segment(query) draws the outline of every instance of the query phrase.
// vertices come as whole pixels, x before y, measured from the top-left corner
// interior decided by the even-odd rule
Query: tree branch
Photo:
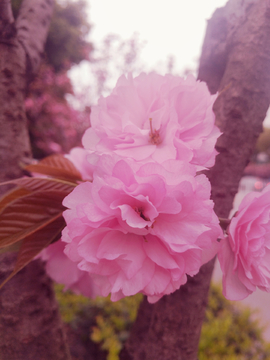
[[[211,93],[214,94],[219,90],[220,83],[225,71],[228,53],[230,52],[231,40],[235,33],[242,25],[246,20],[246,12],[253,3],[257,2],[257,0],[229,0],[225,7],[217,9],[210,20],[208,20],[208,25],[206,31],[205,39],[202,50],[200,61],[198,78],[202,81],[206,82]]]
[[[16,21],[17,35],[17,39],[22,45],[26,53],[28,69],[27,67],[28,76],[35,74],[38,70],[44,49],[44,45],[46,41],[47,36],[53,9],[54,0],[23,0],[18,17]]]
[[[13,13],[12,14],[11,4],[11,0],[1,0],[0,3],[0,41],[4,41],[7,40],[14,35],[15,31]]]
[[[226,56],[227,60],[225,70],[219,86],[220,95],[214,105],[214,111],[216,115],[216,123],[224,134],[218,139],[216,147],[220,154],[217,156],[216,165],[209,172],[209,176],[212,186],[212,194],[215,204],[215,211],[219,217],[227,217],[231,208],[231,204],[238,189],[238,185],[244,170],[254,150],[257,138],[262,130],[262,124],[270,103],[270,0],[256,0],[252,1],[245,1],[244,11],[246,20],[241,19],[241,23],[236,26],[228,35],[226,48],[227,52]],[[220,15],[216,12],[209,23],[208,28],[213,28],[206,33],[205,44],[211,42],[211,37],[206,36],[216,31],[214,24]],[[211,80],[205,70],[203,62],[199,69],[199,79],[206,80],[208,85]],[[232,7],[234,1],[230,0],[226,6],[223,14],[224,18],[230,16],[227,7]],[[209,59],[209,67],[211,67],[211,59]],[[239,5],[239,0],[234,3]],[[204,45],[203,49],[208,46]]]

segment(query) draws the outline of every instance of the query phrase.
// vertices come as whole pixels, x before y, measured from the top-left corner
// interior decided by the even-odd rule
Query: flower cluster
[[[270,201],[270,184],[261,193],[255,192],[249,193],[243,200],[236,215],[231,221],[226,238],[222,240],[218,257],[220,262],[223,275],[223,293],[225,297],[231,300],[242,300],[255,291],[257,287],[265,291],[270,292]]]
[[[192,75],[185,79],[170,75],[162,76],[155,73],[145,74],[143,73],[134,79],[130,75],[127,79],[124,75],[119,79],[115,88],[110,96],[100,99],[98,105],[92,108],[91,117],[91,126],[85,133],[82,140],[85,148],[100,154],[114,153],[123,157],[145,162],[154,161],[161,163],[166,160],[177,159],[194,164],[201,168],[214,166],[216,152],[214,147],[220,132],[214,124],[215,118],[212,109],[216,96],[211,96],[205,83],[197,82]]]
[[[84,149],[74,149],[68,157],[81,172],[84,180],[89,180],[78,185],[64,200],[63,204],[67,207],[64,216],[67,225],[62,234],[62,242],[66,243],[64,251],[65,255],[65,263],[69,258],[77,268],[74,282],[61,279],[68,287],[80,291],[78,283],[87,276],[87,281],[94,283],[89,288],[89,293],[105,296],[110,293],[113,301],[140,292],[148,296],[149,302],[155,302],[164,295],[172,293],[187,281],[187,275],[194,276],[203,264],[208,261],[217,253],[218,247],[217,239],[221,233],[218,220],[213,210],[213,203],[210,199],[210,184],[205,175],[197,175],[197,171],[214,165],[216,152],[214,148],[216,140],[220,133],[215,125],[212,107],[215,97],[210,95],[205,84],[198,82],[191,76],[186,79],[169,75],[161,76],[155,73],[141,75],[135,78],[122,76],[110,96],[100,99],[99,104],[91,109],[91,126],[86,132],[83,138]],[[47,256],[47,266],[53,261]],[[64,271],[59,265],[58,272]]]
[[[69,258],[78,263],[79,269],[89,272],[97,285],[102,283],[101,294],[105,296],[111,293],[112,301],[141,292],[147,295],[149,301],[154,302],[163,295],[173,292],[186,282],[186,274],[193,275],[197,273],[203,262],[214,256],[216,240],[220,233],[218,221],[213,212],[213,203],[209,200],[210,186],[203,174],[195,178],[194,168],[173,159],[162,164],[152,163],[140,166],[127,160],[115,160],[110,156],[102,155],[98,165],[98,172],[94,177],[93,182],[86,182],[76,187],[72,193],[66,197],[63,204],[68,208],[64,213],[67,226],[63,234],[63,241],[68,243],[65,252]]]

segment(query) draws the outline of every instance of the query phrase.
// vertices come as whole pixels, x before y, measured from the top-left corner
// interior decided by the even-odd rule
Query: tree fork
[[[228,217],[244,169],[249,160],[255,146],[256,140],[262,129],[262,124],[270,103],[270,0],[229,0],[225,7],[216,10],[208,24],[200,62],[198,79],[206,82],[211,93],[221,92],[213,107],[216,115],[216,122],[223,133],[217,142],[218,154],[215,165],[207,174],[212,186],[212,198],[215,203],[215,211],[219,217]],[[210,282],[214,264],[214,259],[203,266],[198,274],[192,278],[176,292],[169,296],[165,296],[153,306],[144,301],[139,310],[138,319],[133,328],[130,337],[121,353],[120,360],[196,360],[200,333],[206,307]]]

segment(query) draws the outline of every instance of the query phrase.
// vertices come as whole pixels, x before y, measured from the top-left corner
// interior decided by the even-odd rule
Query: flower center
[[[159,134],[159,130],[156,130],[156,128],[153,132],[152,122],[152,118],[149,118],[150,126],[150,131],[149,135],[150,139],[150,143],[154,145],[157,145],[161,143],[161,139]]]
[[[150,221],[150,219],[143,214],[143,208],[141,207],[135,207],[134,209],[136,213],[138,213],[141,218],[146,221]]]

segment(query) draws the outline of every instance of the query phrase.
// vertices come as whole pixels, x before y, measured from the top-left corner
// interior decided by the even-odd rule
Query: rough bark
[[[25,51],[27,62],[28,78],[34,75],[38,71],[42,56],[44,51],[44,47],[46,40],[51,19],[54,0],[23,0],[18,17],[16,21],[17,37],[18,40],[22,45]]]
[[[226,58],[226,65],[219,86],[220,95],[214,105],[214,111],[216,115],[216,121],[223,134],[218,140],[216,148],[219,152],[215,167],[210,170],[209,175],[212,186],[212,196],[215,202],[215,209],[217,214],[222,217],[226,217],[231,209],[231,204],[238,188],[239,181],[255,147],[256,141],[262,129],[262,124],[270,103],[270,0],[244,1],[244,7],[236,27],[232,26],[232,0],[227,4],[231,6],[223,12],[219,9],[214,14],[209,23],[203,48],[199,73],[199,79],[211,83],[210,73],[206,72],[206,63],[215,63],[216,55],[209,45],[215,36],[219,21],[228,22],[227,38],[223,56]],[[241,1],[234,1],[238,5]]]
[[[0,0],[0,168],[0,181],[6,181],[23,175],[20,163],[26,158],[31,157],[31,152],[24,106],[26,87],[29,80],[37,71],[46,38],[53,9],[53,0],[24,0],[18,17],[15,23],[11,9],[10,0]],[[64,336],[54,297],[51,283],[45,274],[40,263],[35,261],[29,265],[11,280],[0,292],[0,360],[61,359],[69,359],[69,354],[64,341]],[[0,276],[5,277],[14,264],[14,255],[10,254],[0,257]],[[0,186],[0,195],[3,194],[4,188]]]
[[[0,3],[0,162],[1,166],[0,181],[3,181],[22,176],[20,164],[23,159],[29,157],[31,153],[29,138],[26,121],[24,105],[26,86],[30,78],[34,75],[38,68],[46,39],[53,7],[53,0],[24,0],[22,4],[18,18],[15,23],[13,18],[10,4],[10,0],[1,0]]]
[[[19,165],[24,157],[29,157],[31,153],[24,108],[25,91],[26,83],[26,55],[22,46],[18,41],[16,34],[16,29],[9,1],[5,1],[5,3],[1,3],[2,10],[2,14],[0,26],[0,162],[1,166],[0,181],[8,180],[22,175],[22,171]]]
[[[212,197],[215,203],[215,210],[218,216],[227,217],[232,206],[233,198],[237,191],[239,182],[245,167],[252,153],[270,102],[270,0],[230,0],[224,8],[217,9],[208,25],[205,40],[203,47],[198,78],[207,82],[210,92],[215,93],[218,89],[221,93],[214,105],[217,124],[223,132],[217,143],[217,149],[220,153],[217,157],[215,166],[207,173],[212,185]],[[213,260],[201,268],[200,272],[172,295],[163,297],[158,303],[152,306],[143,301],[140,309],[138,319],[134,326],[131,336],[121,354],[121,360],[196,360],[200,332],[206,306],[211,275],[214,264]]]
[[[39,259],[32,262],[6,284],[1,291],[0,304],[0,311],[1,315],[0,326],[0,359],[3,360],[67,360],[68,358],[64,335],[56,301],[55,300],[51,281],[45,273],[43,265]],[[0,281],[2,281],[11,273],[16,255],[10,253],[9,256],[0,255],[1,266],[0,273]]]

